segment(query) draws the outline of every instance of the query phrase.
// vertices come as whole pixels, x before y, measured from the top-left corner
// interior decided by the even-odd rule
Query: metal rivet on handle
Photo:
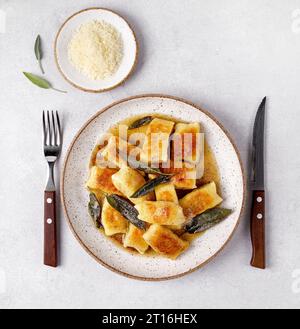
[[[50,218],[48,218],[47,221],[48,224],[52,224],[52,219]]]
[[[52,202],[52,198],[47,198],[47,200],[46,200],[48,204],[51,204]]]
[[[260,202],[258,203],[262,202],[262,197],[257,197],[256,201],[257,199],[257,202]]]
[[[257,219],[262,219],[263,217],[264,216],[260,213],[257,214]]]

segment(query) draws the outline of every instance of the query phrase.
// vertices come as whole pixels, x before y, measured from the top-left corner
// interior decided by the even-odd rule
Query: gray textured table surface
[[[169,307],[203,308],[218,307],[300,307],[300,196],[299,116],[300,106],[300,3],[296,0],[283,1],[275,0],[234,1],[200,0],[139,0],[83,1],[63,0],[59,1],[43,0],[0,0],[0,147],[1,151],[0,190],[1,209],[0,216],[0,307],[105,307],[148,308]],[[65,142],[63,156],[70,141],[83,122],[99,109],[112,102],[128,96],[149,92],[171,94],[191,100],[214,114],[230,130],[238,145],[245,165],[248,161],[248,153],[255,111],[262,97],[268,95],[267,122],[266,188],[268,201],[267,212],[268,270],[262,271],[249,267],[251,252],[248,228],[248,216],[245,215],[233,239],[222,253],[206,267],[181,279],[160,283],[142,282],[126,279],[103,268],[87,255],[74,238],[61,215],[61,266],[55,269],[42,266],[43,227],[42,222],[43,204],[42,200],[46,170],[41,148],[41,110],[46,109],[57,109],[63,114]],[[74,89],[64,82],[55,66],[53,58],[53,41],[57,30],[66,17],[78,10],[95,5],[107,7],[118,11],[129,19],[137,33],[141,48],[139,64],[134,74],[124,86],[103,94],[87,94]],[[32,50],[34,39],[40,33],[44,42],[45,57],[44,64],[48,76],[56,87],[68,89],[67,95],[39,89],[27,82],[20,72],[24,70],[39,73]]]

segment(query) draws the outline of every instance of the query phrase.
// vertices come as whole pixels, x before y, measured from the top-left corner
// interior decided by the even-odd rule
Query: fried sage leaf
[[[150,123],[153,119],[153,117],[149,116],[145,116],[147,117],[144,117],[133,122],[128,128],[129,130],[141,127],[146,125]]]
[[[172,178],[172,176],[170,176],[160,175],[154,179],[150,180],[146,183],[131,196],[131,198],[136,198],[141,197],[153,191],[154,191],[155,187],[156,187],[161,184],[168,183]]]
[[[205,231],[209,229],[222,221],[233,212],[232,211],[231,209],[221,208],[215,208],[206,211],[203,213],[194,217],[189,224],[187,224],[185,228],[188,233],[197,233]]]
[[[88,211],[90,216],[94,223],[96,227],[96,228],[100,228],[102,226],[101,221],[101,207],[94,193],[90,193],[90,200],[88,204]]]
[[[119,152],[119,154],[125,161],[127,160],[129,167],[144,172],[148,174],[156,174],[164,176],[170,176],[173,174],[166,174],[162,172],[161,172],[159,168],[152,168],[148,166],[148,165],[142,162],[137,160],[133,157],[132,156],[128,156],[124,153],[123,152]]]
[[[34,49],[35,55],[39,65],[40,69],[43,74],[45,73],[41,62],[42,57],[43,57],[41,45],[41,39],[40,35],[38,35],[35,42]]]
[[[146,223],[138,218],[138,211],[135,209],[133,205],[123,198],[115,194],[111,194],[106,196],[108,203],[115,209],[122,214],[123,218],[124,217],[131,223],[140,229],[145,230],[146,228]]]

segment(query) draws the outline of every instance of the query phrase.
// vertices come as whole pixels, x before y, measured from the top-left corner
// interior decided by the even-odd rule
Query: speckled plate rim
[[[232,238],[238,227],[245,208],[246,188],[246,182],[245,173],[240,154],[236,145],[228,131],[223,126],[212,114],[191,102],[179,97],[162,94],[140,94],[142,95],[133,96],[119,100],[107,106],[99,111],[88,120],[84,124],[80,129],[73,139],[67,151],[64,161],[60,183],[61,193],[61,200],[66,220],[74,236],[87,253],[95,259],[99,264],[112,271],[125,277],[142,281],[165,281],[182,277],[195,271],[203,267],[220,254]],[[70,153],[76,141],[89,124],[97,117],[104,112],[115,106],[128,101],[148,97],[153,97],[164,98],[182,102],[202,112],[215,122],[225,134],[232,145],[234,149],[238,159],[242,174],[243,188],[242,204],[238,218],[234,228],[232,232],[221,248],[213,255],[201,264],[185,272],[172,276],[157,278],[147,278],[129,274],[113,267],[106,263],[98,257],[85,245],[76,232],[69,217],[64,196],[64,180],[66,167]]]
[[[91,7],[79,11],[75,13],[66,19],[59,29],[55,37],[54,44],[54,57],[56,65],[59,71],[65,80],[74,87],[85,92],[94,93],[100,93],[112,90],[123,84],[133,73],[137,65],[139,54],[139,44],[134,30],[127,20],[121,15],[113,10],[102,7]],[[129,72],[121,81],[114,85],[108,88],[106,88],[95,90],[84,88],[75,83],[68,78],[64,73],[60,65],[59,64],[57,50],[57,43],[61,32],[67,23],[74,17],[80,14],[90,10],[102,10],[110,12],[116,15],[123,20],[127,24],[133,35],[135,42],[136,46],[135,59],[133,64]]]

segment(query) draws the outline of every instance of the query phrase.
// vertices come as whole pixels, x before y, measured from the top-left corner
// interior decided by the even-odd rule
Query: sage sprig
[[[35,85],[41,88],[46,89],[50,89],[63,93],[67,93],[67,91],[65,91],[58,89],[55,88],[45,79],[31,73],[25,72],[23,72],[23,73],[28,80],[29,80]]]
[[[134,193],[131,197],[132,198],[138,198],[143,196],[153,191],[154,191],[156,186],[170,182],[173,176],[159,176],[147,182]]]
[[[154,118],[150,116],[146,116],[146,117],[141,118],[133,122],[128,128],[129,130],[141,127],[146,125],[150,123],[153,119]]]
[[[111,195],[107,195],[106,198],[108,202],[111,206],[112,207],[120,213],[122,214],[122,216],[130,222],[137,227],[142,230],[146,230],[146,223],[142,221],[138,218],[138,212],[131,203],[130,203],[125,199],[117,195],[113,194]]]
[[[193,218],[186,226],[185,228],[188,233],[196,233],[203,232],[207,230],[216,225],[222,221],[232,213],[232,209],[220,208],[213,208],[202,213]]]
[[[88,205],[88,211],[90,216],[93,221],[93,222],[97,229],[98,228],[102,227],[101,218],[101,208],[100,204],[97,199],[97,198],[94,193],[90,193],[90,199]]]
[[[43,68],[42,63],[41,61],[43,56],[41,43],[41,39],[40,35],[38,35],[35,42],[34,48],[34,52],[39,65],[40,69],[43,75],[45,73]]]
[[[128,155],[125,153],[121,151],[119,151],[119,154],[122,159],[128,162],[129,167],[143,172],[149,174],[156,174],[164,176],[170,176],[173,174],[169,174],[161,172],[159,168],[153,168],[148,166],[147,164],[137,160],[132,156]]]

